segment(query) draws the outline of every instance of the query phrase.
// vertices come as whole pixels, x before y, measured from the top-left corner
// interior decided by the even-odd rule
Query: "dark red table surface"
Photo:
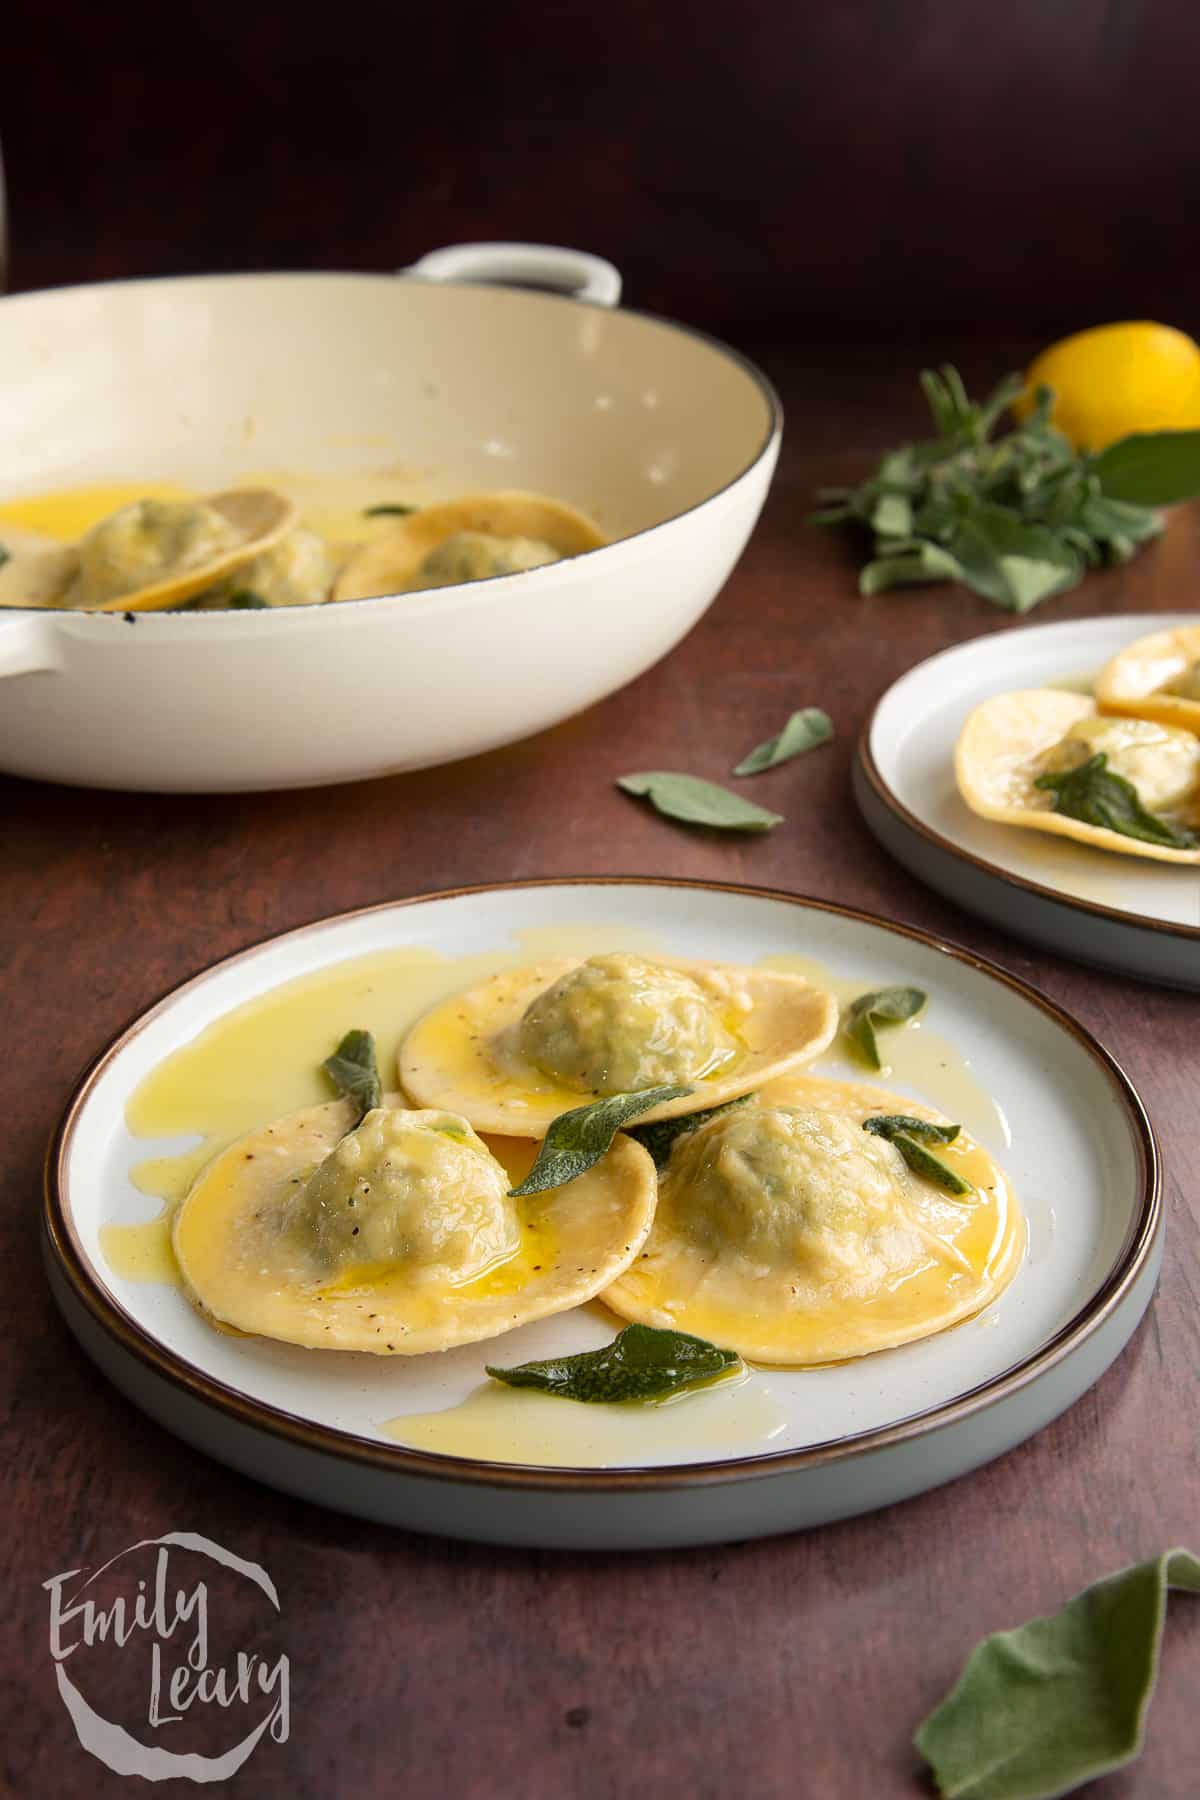
[[[888,1800],[925,1791],[909,1738],[982,1634],[1054,1607],[1097,1575],[1199,1535],[1195,1376],[1200,1348],[1195,998],[1073,965],[974,922],[889,861],[857,819],[848,779],[855,737],[874,699],[913,662],[950,643],[1010,626],[1012,620],[955,589],[858,599],[849,549],[804,521],[814,486],[860,473],[873,452],[921,427],[913,354],[846,350],[833,358],[764,352],[789,414],[783,461],[759,529],[727,588],[680,649],[626,690],[539,738],[451,767],[345,788],[262,796],[179,798],[93,793],[2,781],[5,1059],[1,1247],[7,1328],[0,1339],[7,1505],[2,1676],[5,1793],[112,1795],[132,1785],[81,1752],[55,1688],[42,1581],[167,1531],[196,1530],[269,1571],[282,1609],[253,1647],[290,1656],[293,1704],[290,1740],[258,1747],[236,1790],[262,1796],[746,1795]],[[1160,1291],[1131,1345],[1090,1394],[1035,1439],[976,1474],[883,1513],[790,1537],[670,1553],[589,1556],[494,1549],[407,1535],[318,1510],[228,1472],[143,1418],[84,1359],[53,1309],[37,1252],[43,1147],[81,1066],[140,1008],[214,959],[331,911],[474,881],[585,873],[666,873],[770,885],[871,910],[972,946],[1068,1006],[1122,1062],[1147,1102],[1165,1155],[1168,1244]],[[675,829],[612,787],[625,770],[669,765],[716,777],[802,703],[822,703],[837,722],[834,745],[765,777],[759,792],[788,822],[763,839],[722,838]],[[1195,1694],[1200,1607],[1176,1603],[1144,1760],[1102,1789],[1111,1800],[1164,1800],[1197,1792]],[[1043,610],[1044,619],[1193,605],[1200,568],[1197,516],[1180,511],[1157,548]],[[101,1678],[106,1704],[144,1718],[142,1676],[115,1656]],[[983,380],[1009,366],[1013,347],[975,345],[964,364]]]

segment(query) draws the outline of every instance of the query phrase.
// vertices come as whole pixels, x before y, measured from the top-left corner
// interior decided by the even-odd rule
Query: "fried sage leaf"
[[[642,771],[618,778],[616,785],[629,794],[646,798],[662,815],[687,823],[711,828],[747,832],[766,832],[782,822],[782,815],[769,811],[714,783],[686,774],[669,771]]]
[[[363,508],[363,516],[368,518],[386,516],[409,516],[419,509],[413,504],[389,503],[382,503]]]
[[[1175,1549],[1091,1584],[1057,1613],[988,1637],[975,1648],[955,1688],[918,1729],[913,1743],[933,1769],[939,1791],[946,1800],[1051,1800],[1132,1761],[1142,1750],[1147,1712],[1157,1672],[1168,1588],[1200,1593],[1200,1559],[1185,1549]]]
[[[779,733],[760,744],[735,766],[733,773],[738,776],[746,776],[770,769],[829,740],[833,734],[833,724],[828,714],[818,707],[806,707],[792,713]]]
[[[551,1124],[530,1171],[521,1184],[510,1191],[520,1198],[559,1186],[583,1174],[607,1153],[617,1132],[632,1119],[651,1108],[690,1093],[690,1087],[674,1085],[609,1096],[558,1115]]]
[[[1094,826],[1105,828],[1137,840],[1177,848],[1192,848],[1200,843],[1197,833],[1174,826],[1143,808],[1133,783],[1107,769],[1107,753],[1098,752],[1079,767],[1067,771],[1046,773],[1036,778],[1034,786],[1055,795],[1054,810],[1066,816]]]
[[[681,1136],[688,1135],[705,1122],[731,1110],[748,1104],[752,1095],[743,1095],[714,1107],[685,1115],[630,1128],[628,1134],[650,1152],[657,1170],[661,1172],[667,1165],[675,1144]]]
[[[608,1345],[598,1350],[504,1368],[487,1366],[488,1375],[510,1386],[532,1388],[578,1401],[602,1403],[646,1402],[660,1400],[700,1383],[709,1382],[741,1363],[736,1353],[684,1333],[631,1323]]]
[[[351,1030],[345,1034],[334,1053],[323,1062],[322,1066],[342,1095],[355,1101],[360,1109],[360,1117],[382,1104],[382,1086],[377,1064],[374,1040],[371,1033],[363,1030]]]
[[[917,1014],[926,1003],[927,995],[921,990],[909,987],[893,987],[867,993],[854,1000],[848,1009],[844,1027],[846,1034],[857,1047],[870,1067],[879,1071],[882,1067],[875,1031],[882,1025],[906,1021]]]
[[[961,1128],[958,1124],[943,1126],[908,1115],[877,1115],[863,1121],[863,1129],[892,1143],[909,1167],[916,1173],[953,1195],[971,1193],[973,1187],[924,1146],[928,1143],[950,1144],[958,1138]]]

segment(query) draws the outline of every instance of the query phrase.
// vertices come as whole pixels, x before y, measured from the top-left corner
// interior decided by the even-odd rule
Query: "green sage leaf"
[[[0,543],[0,568],[11,559],[11,555],[6,546]]]
[[[947,1144],[955,1142],[962,1128],[956,1124],[943,1126],[908,1115],[876,1115],[863,1122],[863,1129],[892,1143],[907,1165],[916,1173],[954,1196],[973,1192],[972,1186],[925,1147],[928,1142]]]
[[[926,1003],[927,995],[921,990],[908,987],[893,987],[867,993],[855,999],[848,1009],[844,1027],[846,1034],[857,1047],[870,1067],[877,1070],[882,1068],[875,1032],[882,1025],[906,1021],[916,1015]]]
[[[685,774],[668,771],[643,771],[618,778],[616,785],[627,793],[646,798],[663,815],[683,822],[718,829],[752,832],[766,832],[782,822],[782,815],[769,811],[714,783]]]
[[[562,1185],[584,1173],[607,1153],[617,1132],[629,1121],[653,1107],[692,1092],[691,1087],[675,1085],[609,1096],[559,1115],[552,1122],[531,1169],[521,1184],[510,1191],[519,1198]]]
[[[733,773],[739,777],[761,772],[778,765],[829,740],[833,734],[833,724],[828,714],[818,707],[806,707],[791,714],[781,731],[755,748],[735,766]]]
[[[964,580],[964,572],[955,557],[941,545],[924,541],[913,551],[880,557],[866,564],[859,576],[859,593],[868,598],[897,586],[920,585],[943,580]]]
[[[334,1053],[321,1064],[341,1094],[357,1103],[361,1117],[382,1103],[382,1085],[377,1064],[374,1040],[370,1031],[352,1030],[345,1034]]]
[[[636,1324],[627,1325],[610,1344],[598,1350],[504,1368],[487,1366],[487,1375],[510,1386],[532,1388],[578,1401],[598,1403],[646,1402],[660,1400],[716,1378],[740,1364],[738,1354],[688,1334]]]
[[[675,1144],[682,1136],[687,1135],[712,1118],[748,1104],[752,1095],[743,1095],[714,1107],[678,1117],[630,1127],[627,1133],[648,1150],[660,1172],[667,1166]]]
[[[873,530],[880,535],[907,538],[912,528],[912,503],[906,495],[885,490],[879,497],[874,507],[870,522]]]
[[[1200,496],[1200,430],[1134,433],[1107,447],[1094,458],[1092,466],[1105,497],[1143,507],[1163,507]]]
[[[1034,784],[1037,788],[1055,794],[1054,810],[1066,816],[1141,841],[1184,849],[1200,846],[1200,834],[1171,824],[1143,807],[1133,783],[1107,769],[1107,753],[1100,752],[1073,770],[1047,773],[1037,777]]]
[[[231,593],[225,604],[227,609],[234,610],[246,610],[269,609],[270,603],[255,591],[250,589],[239,589]]]
[[[363,516],[368,518],[383,516],[408,516],[419,510],[415,505],[396,503],[382,503],[363,508]]]
[[[1200,1593],[1200,1559],[1185,1549],[1174,1549],[1091,1584],[1057,1613],[988,1637],[974,1649],[955,1688],[915,1733],[914,1745],[932,1767],[943,1800],[1050,1800],[1132,1761],[1142,1749],[1148,1708],[1157,1672],[1168,1588]]]

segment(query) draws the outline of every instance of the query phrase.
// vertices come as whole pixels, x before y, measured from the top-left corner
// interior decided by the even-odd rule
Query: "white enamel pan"
[[[782,414],[770,384],[748,361],[700,333],[617,307],[621,280],[611,265],[575,252],[523,245],[475,245],[435,252],[402,276],[323,273],[197,277],[75,287],[0,300],[0,498],[102,481],[175,480],[200,492],[225,487],[255,469],[338,477],[391,463],[420,468],[442,494],[504,488],[537,489],[591,512],[612,543],[568,561],[432,592],[269,611],[115,614],[7,610],[0,624],[0,769],[37,778],[102,787],[171,791],[236,791],[339,782],[466,757],[545,728],[628,682],[674,646],[716,596],[757,520],[778,454]]]

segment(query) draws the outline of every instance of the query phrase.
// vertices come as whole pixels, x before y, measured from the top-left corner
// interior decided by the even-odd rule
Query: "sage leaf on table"
[[[368,518],[383,516],[409,516],[419,509],[413,504],[389,503],[382,503],[363,508],[363,516]]]
[[[1136,508],[1165,506],[1193,498],[1200,492],[1200,430],[1134,433],[1107,447],[1094,458],[1093,469],[1103,493],[1112,500],[1125,502]]]
[[[551,1124],[528,1175],[511,1193],[520,1198],[568,1183],[587,1171],[609,1151],[615,1135],[625,1124],[651,1108],[690,1093],[690,1087],[674,1085],[609,1096],[558,1115]]]
[[[1143,1746],[1146,1715],[1157,1672],[1168,1588],[1200,1592],[1200,1559],[1185,1549],[1175,1549],[1093,1583],[1057,1613],[988,1637],[975,1648],[954,1690],[918,1729],[913,1743],[931,1765],[940,1793],[948,1800],[1052,1800],[1135,1759]]]
[[[875,551],[860,574],[859,591],[868,596],[905,586],[945,580],[959,582],[995,605],[1019,614],[1077,585],[1092,566],[1128,561],[1140,546],[1162,533],[1162,520],[1154,509],[1200,495],[1200,432],[1163,432],[1131,435],[1098,454],[1076,450],[1052,422],[1053,392],[1040,387],[1030,416],[1005,434],[995,435],[1002,414],[1026,387],[1020,375],[1005,378],[982,405],[971,401],[954,367],[923,371],[921,382],[933,417],[935,437],[887,452],[872,475],[856,488],[823,490],[826,505],[812,516],[815,523],[848,526],[872,537]]]
[[[770,769],[829,740],[833,734],[832,721],[827,713],[816,707],[806,707],[792,713],[779,733],[760,744],[736,765],[733,772],[736,776],[746,776]]]
[[[642,771],[618,778],[616,785],[629,794],[646,798],[663,815],[683,822],[718,829],[757,833],[766,832],[782,822],[782,815],[769,811],[714,783],[686,774],[669,771]]]
[[[1179,849],[1193,848],[1200,844],[1200,837],[1195,832],[1175,826],[1144,808],[1132,783],[1107,769],[1107,753],[1099,752],[1073,770],[1046,773],[1036,778],[1034,786],[1055,795],[1054,810],[1063,815],[1137,840]]]
[[[660,1173],[667,1165],[675,1144],[681,1136],[687,1135],[709,1120],[748,1103],[752,1095],[743,1095],[714,1107],[677,1117],[629,1128],[628,1134],[649,1151]]]
[[[877,1115],[863,1121],[863,1129],[892,1143],[907,1165],[916,1173],[955,1196],[973,1192],[972,1184],[962,1178],[926,1147],[928,1143],[950,1144],[958,1138],[961,1128],[957,1123],[943,1126],[908,1115]]]
[[[855,999],[848,1009],[844,1027],[846,1035],[858,1048],[869,1066],[876,1071],[882,1068],[876,1036],[879,1026],[906,1021],[915,1016],[927,1002],[927,995],[921,990],[910,987],[892,987],[867,993]]]
[[[601,1403],[647,1402],[664,1399],[699,1383],[710,1382],[741,1363],[737,1353],[688,1334],[636,1324],[627,1325],[610,1344],[598,1350],[504,1368],[487,1366],[488,1375],[510,1386],[532,1388],[578,1401]]]
[[[378,1069],[373,1036],[369,1031],[351,1030],[345,1034],[334,1053],[321,1065],[342,1095],[356,1102],[360,1110],[360,1119],[369,1111],[380,1106],[382,1099],[382,1085]]]

